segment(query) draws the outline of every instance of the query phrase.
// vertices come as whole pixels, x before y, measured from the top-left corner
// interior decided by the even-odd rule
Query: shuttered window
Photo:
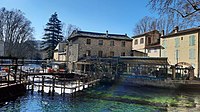
[[[189,49],[189,59],[195,59],[195,50],[196,49],[193,48]]]
[[[190,35],[189,38],[189,46],[194,46],[195,44],[195,35]]]
[[[180,39],[179,38],[175,38],[175,46],[176,48],[180,46]]]

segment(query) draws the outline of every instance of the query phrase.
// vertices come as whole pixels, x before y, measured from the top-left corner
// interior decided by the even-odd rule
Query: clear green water
[[[200,94],[197,92],[183,92],[171,90],[153,88],[141,87],[135,87],[125,86],[122,84],[118,85],[104,85],[98,86],[94,88],[88,89],[81,94],[79,94],[76,98],[72,98],[68,96],[64,97],[60,95],[55,95],[54,97],[46,95],[43,96],[36,92],[32,93],[28,92],[23,96],[19,97],[13,101],[5,102],[5,104],[0,107],[0,112],[160,112],[164,111],[175,112],[200,112]],[[126,100],[135,100],[146,101],[150,103],[155,103],[167,104],[169,107],[162,107],[149,105],[145,105],[136,103],[127,103]],[[122,98],[122,101],[115,101],[115,98]],[[96,96],[93,98],[87,97],[87,95],[91,96]],[[104,98],[114,98],[111,100]],[[194,104],[196,106],[190,106]],[[87,93],[86,96],[83,94]]]

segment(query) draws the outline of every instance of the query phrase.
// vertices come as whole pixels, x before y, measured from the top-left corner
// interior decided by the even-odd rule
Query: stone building
[[[164,57],[168,57],[169,64],[172,65],[177,65],[182,64],[181,66],[187,65],[188,67],[190,66],[194,67],[194,70],[195,76],[199,77],[200,71],[199,66],[200,68],[200,39],[199,41],[200,33],[200,29],[199,27],[195,28],[192,28],[184,30],[179,31],[178,27],[175,27],[175,28],[172,33],[162,36],[161,37],[161,44],[164,48],[162,51],[161,56]],[[183,73],[185,72],[184,70]]]
[[[125,34],[126,35],[114,34],[109,34],[107,30],[106,33],[98,33],[94,32],[78,31],[76,30],[72,32],[68,39],[69,43],[69,45],[67,49],[68,65],[69,69],[74,70],[83,70],[84,67],[86,67],[87,62],[82,61],[87,58],[105,58],[119,56],[129,56],[131,55],[132,43],[132,39],[130,38]]]
[[[134,56],[144,56],[157,57],[161,57],[161,52],[162,46],[160,44],[160,35],[162,35],[158,32],[160,31],[154,30],[152,31],[143,33],[143,34],[138,35],[131,37],[133,38],[132,47],[133,52]]]

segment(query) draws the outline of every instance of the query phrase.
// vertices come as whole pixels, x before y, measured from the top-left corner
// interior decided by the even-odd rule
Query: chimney
[[[108,30],[106,30],[106,37],[108,37]]]
[[[125,36],[127,36],[127,33],[125,33]]]
[[[175,26],[174,31],[174,33],[177,33],[179,31],[179,27],[177,26]]]
[[[165,34],[164,30],[161,31],[161,36],[164,36]]]

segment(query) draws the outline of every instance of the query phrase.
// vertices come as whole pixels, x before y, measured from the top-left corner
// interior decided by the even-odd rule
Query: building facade
[[[86,58],[105,58],[119,56],[129,56],[131,55],[132,43],[132,39],[127,36],[128,35],[109,34],[108,35],[108,31],[105,33],[88,32],[84,31],[74,31],[70,36],[68,40],[69,40],[69,46],[68,50],[69,50],[67,54],[69,58],[68,59],[72,66],[71,65],[71,69],[80,69],[82,65],[85,65],[81,62]]]
[[[163,49],[162,50],[162,57],[168,57],[169,63],[169,64],[174,65],[175,65],[178,63],[187,63],[194,67],[195,68],[194,70],[195,76],[199,77],[199,73],[200,73],[199,69],[200,59],[200,52],[199,54],[200,43],[199,39],[200,35],[200,28],[193,28],[180,31],[179,32],[178,27],[176,27],[173,32],[167,35],[161,36],[161,45],[165,48]]]
[[[159,31],[155,30],[148,32],[138,35],[132,37],[133,39],[132,46],[132,50],[135,51],[139,51],[140,53],[140,54],[137,55],[135,52],[134,56],[141,56],[141,53],[147,54],[146,55],[146,56],[155,57],[161,57],[161,52],[162,46],[160,46],[160,37],[161,33],[160,35]]]
[[[67,61],[66,59],[67,57],[66,52],[67,50],[67,46],[69,44],[65,41],[59,43],[58,44],[55,49],[54,52],[54,60],[57,61]]]

